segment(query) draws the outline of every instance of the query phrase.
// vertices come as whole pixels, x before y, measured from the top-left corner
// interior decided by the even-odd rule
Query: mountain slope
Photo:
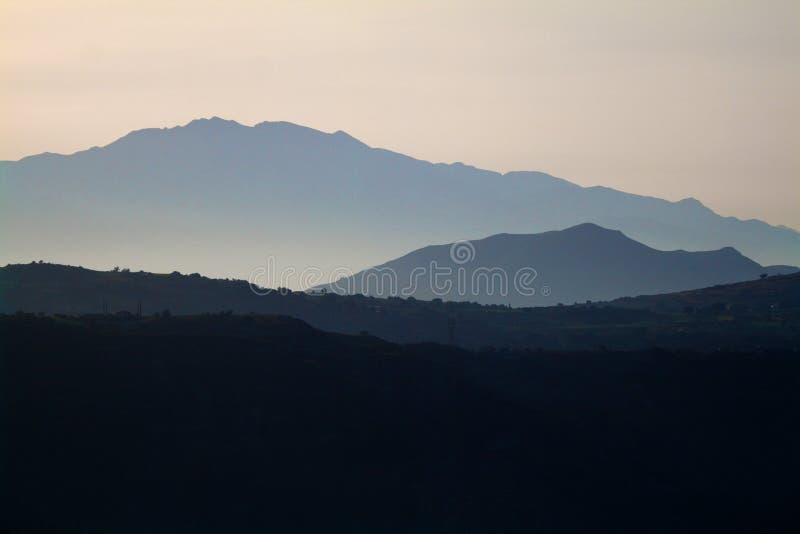
[[[297,321],[278,317],[157,317],[139,323],[0,316],[0,417],[9,458],[0,481],[0,516],[9,532],[43,533],[62,532],[355,532],[405,533],[652,532],[654,520],[664,532],[794,532],[796,523],[798,372],[797,352],[749,353],[592,352],[588,353],[472,352],[435,345],[396,346],[365,336],[338,336],[319,332]]]
[[[611,306],[629,309],[652,310],[669,313],[680,312],[694,313],[699,310],[706,309],[721,311],[740,310],[768,310],[773,314],[783,310],[800,308],[800,273],[782,268],[780,270],[789,274],[782,276],[769,276],[768,278],[741,282],[667,294],[641,296],[633,298],[620,298],[608,304]]]
[[[696,252],[655,250],[627,237],[619,231],[605,229],[594,224],[586,223],[564,230],[528,235],[499,234],[481,240],[426,247],[325,287],[339,293],[360,293],[379,296],[412,296],[423,299],[442,298],[446,300],[474,301],[486,304],[511,304],[517,306],[546,305],[610,299],[626,296],[665,293],[757,278],[763,273],[772,273],[774,269],[763,267],[729,247],[713,251]],[[795,272],[797,268],[783,267],[785,273]]]
[[[761,263],[800,264],[800,235],[795,230],[719,216],[694,199],[673,202],[597,187],[582,187],[544,173],[520,172],[501,174],[460,164],[433,164],[389,151],[370,147],[343,132],[329,134],[284,122],[266,122],[250,127],[216,118],[195,121],[178,128],[137,130],[108,145],[69,155],[43,154],[0,164],[0,228],[4,228],[0,263],[46,259],[66,263],[110,267],[118,263],[153,271],[201,269],[211,275],[245,277],[272,254],[282,266],[316,266],[327,272],[340,265],[353,269],[374,265],[399,250],[411,250],[423,243],[454,241],[463,237],[501,232],[532,233],[572,226],[587,221],[623,231],[632,238],[660,249],[706,250],[731,246]]]
[[[319,329],[348,334],[368,333],[390,341],[404,343],[439,342],[474,348],[488,347],[549,348],[562,350],[598,348],[637,349],[657,346],[701,350],[720,347],[749,348],[790,348],[800,346],[800,273],[705,289],[698,291],[580,305],[519,308],[480,305],[473,303],[392,298],[380,299],[362,296],[312,295],[301,292],[255,294],[245,281],[210,279],[196,274],[188,275],[117,271],[103,272],[68,266],[39,263],[0,267],[0,314],[20,312],[75,315],[87,314],[87,320],[133,326],[156,315],[212,314],[213,319],[224,323],[231,314],[283,314],[300,319]],[[131,314],[142,311],[141,319]]]

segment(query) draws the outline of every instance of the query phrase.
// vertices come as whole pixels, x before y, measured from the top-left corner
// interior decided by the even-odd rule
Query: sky
[[[462,162],[497,171],[541,170],[583,185],[599,185],[674,200],[695,196],[720,214],[759,219],[800,229],[800,4],[797,0],[543,1],[303,1],[0,0],[0,159],[12,160],[44,151],[69,153],[110,142],[134,129],[180,125],[200,117],[219,116],[251,125],[266,120],[285,120],[327,131],[343,130],[369,144],[432,161]]]

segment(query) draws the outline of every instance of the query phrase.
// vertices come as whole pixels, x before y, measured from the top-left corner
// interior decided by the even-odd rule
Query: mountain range
[[[683,250],[659,251],[631,239],[618,230],[609,230],[589,222],[563,230],[521,235],[500,234],[477,240],[424,247],[401,257],[324,286],[328,290],[343,294],[366,294],[380,297],[395,296],[477,302],[484,304],[509,304],[513,306],[549,305],[598,300],[603,301],[624,297],[673,292],[754,279],[763,274],[789,274],[799,271],[795,266],[762,266],[730,247],[711,251],[689,252]]]
[[[759,221],[722,217],[692,198],[674,202],[598,187],[585,187],[539,172],[499,173],[462,164],[436,164],[370,146],[341,131],[330,134],[285,122],[264,122],[252,127],[217,118],[196,120],[176,128],[137,130],[107,145],[68,155],[46,153],[0,164],[0,227],[4,228],[0,264],[44,259],[66,263],[107,267],[121,265],[153,271],[200,270],[211,275],[243,278],[273,255],[280,266],[317,267],[326,273],[342,265],[355,271],[377,264],[403,250],[503,232],[529,234],[594,222],[657,249],[707,250],[732,247],[761,264],[800,264],[800,232]],[[505,236],[490,241],[522,239]]]
[[[88,322],[115,323],[132,326],[155,317],[211,316],[222,323],[233,315],[245,315],[242,325],[266,313],[292,316],[322,330],[346,334],[367,334],[398,343],[447,343],[475,349],[485,347],[571,350],[610,347],[617,349],[636,349],[658,347],[705,350],[714,347],[751,348],[794,348],[800,343],[800,273],[781,276],[756,277],[746,282],[691,291],[563,306],[510,308],[505,305],[482,305],[472,302],[367,297],[363,295],[311,294],[300,291],[273,291],[260,295],[253,292],[246,281],[213,279],[196,274],[159,274],[121,270],[105,272],[39,262],[0,267],[0,314],[46,314],[69,322],[82,315]]]

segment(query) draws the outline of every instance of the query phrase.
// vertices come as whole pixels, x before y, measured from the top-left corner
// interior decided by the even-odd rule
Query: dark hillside
[[[385,299],[334,295],[314,296],[299,292],[284,294],[277,291],[259,297],[242,281],[209,279],[199,275],[157,274],[138,272],[104,272],[59,265],[34,263],[0,268],[0,312],[13,313],[17,311],[51,314],[100,314],[105,302],[111,314],[127,315],[134,322],[140,301],[144,318],[169,311],[171,315],[236,313],[281,314],[301,319],[313,327],[332,332],[357,334],[363,331],[390,341],[404,343],[431,342],[454,344],[467,348],[500,347],[559,349],[639,349],[657,346],[699,350],[724,349],[800,348],[800,275],[777,276],[751,282],[721,286],[698,291],[578,305],[531,308],[509,308],[504,306],[394,298]]]
[[[434,345],[397,346],[368,337],[323,334],[296,320],[274,317],[171,317],[132,324],[0,316],[3,428],[8,428],[0,515],[12,532],[460,532],[622,532],[797,531],[798,437],[796,422],[800,401],[798,353],[589,352],[585,353],[512,352],[476,353]]]

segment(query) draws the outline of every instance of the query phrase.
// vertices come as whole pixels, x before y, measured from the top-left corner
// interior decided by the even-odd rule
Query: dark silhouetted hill
[[[403,343],[430,342],[449,343],[471,348],[496,347],[571,349],[617,348],[636,349],[658,346],[704,350],[722,348],[800,348],[800,275],[776,276],[746,283],[720,286],[694,292],[564,306],[513,308],[507,306],[394,298],[382,299],[363,296],[311,295],[301,292],[271,292],[262,296],[254,294],[246,282],[205,278],[201,275],[157,274],[138,272],[103,272],[67,266],[36,263],[0,267],[0,313],[91,314],[100,318],[120,315],[120,320],[135,324],[140,303],[144,318],[167,312],[173,316],[209,313],[219,318],[234,314],[282,314],[302,319],[316,328],[353,335],[365,331],[386,340]]]
[[[796,532],[800,393],[800,363],[795,352],[727,353],[647,352],[473,352],[435,345],[398,346],[369,337],[324,334],[295,319],[266,316],[153,317],[134,323],[115,318],[59,319],[0,315],[0,448],[4,467],[0,483],[0,528],[19,533],[88,532],[212,533],[235,532],[527,533],[532,532]]]
[[[734,284],[718,285],[697,290],[658,295],[641,296],[634,298],[623,298],[613,301],[610,305],[634,309],[643,309],[673,312],[689,309],[700,310],[715,306],[728,310],[788,310],[800,308],[800,274],[793,274],[781,276],[774,275],[762,280],[753,280]]]

